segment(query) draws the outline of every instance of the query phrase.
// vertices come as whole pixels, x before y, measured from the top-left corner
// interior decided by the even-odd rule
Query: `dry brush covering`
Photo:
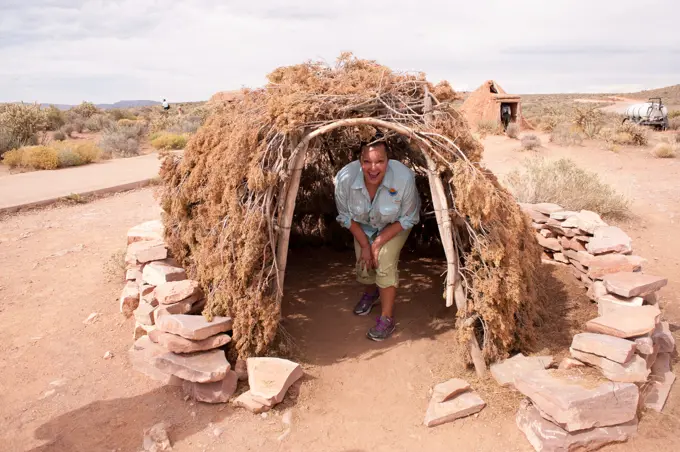
[[[540,250],[529,223],[510,194],[500,186],[495,177],[480,166],[482,148],[469,131],[468,125],[452,104],[457,96],[446,83],[432,86],[422,74],[399,74],[382,65],[343,54],[334,67],[314,62],[280,68],[269,75],[269,83],[262,89],[244,91],[241,100],[222,104],[190,140],[182,158],[166,156],[161,173],[163,179],[162,202],[167,239],[173,254],[204,287],[209,296],[205,316],[228,315],[234,317],[234,348],[241,357],[264,353],[275,338],[280,317],[281,277],[277,267],[277,247],[283,221],[282,214],[296,156],[308,145],[292,226],[293,234],[321,237],[325,240],[347,240],[347,233],[336,234],[333,175],[353,158],[361,143],[377,135],[376,126],[390,146],[393,157],[414,168],[427,219],[413,234],[419,242],[439,244],[436,224],[431,230],[433,205],[427,178],[428,158],[434,161],[445,190],[460,256],[460,272],[467,299],[466,308],[458,311],[460,340],[466,343],[474,332],[480,338],[486,360],[506,356],[510,350],[526,348],[532,343],[542,304],[535,282],[540,261]],[[426,93],[434,95],[432,114],[424,115]],[[342,128],[330,125],[344,119]]]

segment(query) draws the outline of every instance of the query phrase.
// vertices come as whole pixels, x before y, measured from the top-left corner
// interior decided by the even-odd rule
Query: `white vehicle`
[[[668,128],[668,110],[662,103],[661,98],[650,98],[648,102],[632,105],[625,110],[623,122],[630,121],[640,125],[651,126],[665,130]]]

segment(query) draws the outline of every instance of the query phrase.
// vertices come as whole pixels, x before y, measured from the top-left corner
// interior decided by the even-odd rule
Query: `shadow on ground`
[[[189,409],[178,389],[165,386],[135,397],[99,401],[93,402],[57,417],[40,426],[34,433],[36,438],[46,442],[30,452],[118,451],[136,451],[141,449],[144,430],[160,422],[165,422],[170,439],[173,444],[206,428],[210,422],[218,423],[230,414],[231,410],[222,410],[203,404],[196,404]],[[192,409],[196,416],[191,416]]]

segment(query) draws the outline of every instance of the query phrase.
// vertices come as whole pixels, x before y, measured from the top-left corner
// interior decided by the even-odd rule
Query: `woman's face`
[[[361,165],[366,186],[376,186],[380,184],[385,176],[388,165],[388,160],[385,145],[375,145],[365,148],[361,154]]]

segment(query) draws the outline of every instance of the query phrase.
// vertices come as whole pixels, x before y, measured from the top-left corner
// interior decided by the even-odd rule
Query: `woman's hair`
[[[383,133],[379,130],[377,130],[375,135],[368,141],[361,141],[359,149],[359,155],[361,155],[365,149],[371,147],[380,146],[384,146],[388,158],[391,152],[389,144],[386,139]]]

